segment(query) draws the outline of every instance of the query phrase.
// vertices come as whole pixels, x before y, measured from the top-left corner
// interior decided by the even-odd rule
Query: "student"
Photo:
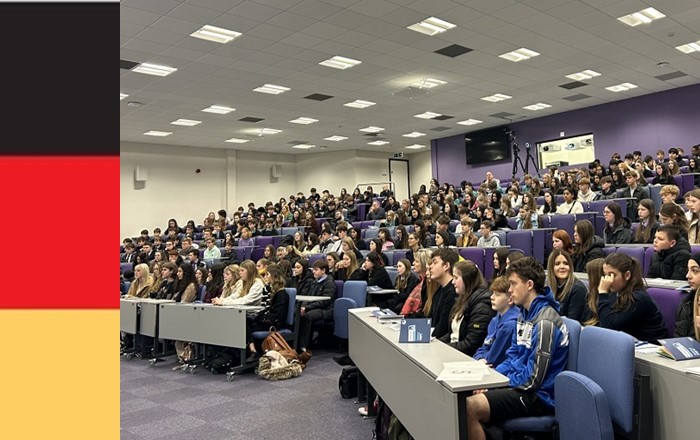
[[[338,278],[333,279],[348,280],[361,280],[363,276],[363,272],[358,261],[355,253],[351,252],[344,252],[340,261],[336,263]]]
[[[639,173],[633,169],[625,173],[625,176],[627,187],[622,191],[621,198],[631,198],[635,200],[628,200],[627,211],[626,216],[635,221],[637,220],[637,209],[639,201],[650,198],[649,189],[639,185]]]
[[[411,272],[411,264],[407,259],[403,258],[397,262],[397,274],[393,289],[399,290],[396,298],[388,301],[388,307],[397,313],[400,313],[409,295],[419,283],[419,279],[417,275]]]
[[[381,249],[383,251],[390,250],[394,250],[394,243],[390,232],[388,228],[380,228],[378,232],[378,237],[382,244]]]
[[[127,297],[145,298],[149,298],[154,281],[150,274],[149,268],[147,264],[142,263],[135,266],[134,271],[134,279],[131,284],[127,293]]]
[[[491,307],[496,314],[489,323],[487,329],[487,334],[483,344],[473,355],[473,359],[482,361],[494,369],[506,359],[506,352],[510,346],[520,310],[518,307],[514,307],[513,299],[509,291],[509,283],[507,277],[503,276],[495,279],[490,286],[491,294],[490,299],[491,303]]]
[[[590,178],[584,177],[578,181],[578,186],[579,190],[578,194],[577,201],[582,202],[589,202],[595,200],[596,194],[590,189],[591,185]]]
[[[688,239],[691,244],[700,244],[700,189],[696,188],[686,194],[685,200],[691,217],[689,218],[690,224],[688,230]]]
[[[555,298],[560,304],[559,314],[580,322],[584,320],[586,306],[587,290],[586,286],[578,279],[574,276],[573,269],[573,262],[568,252],[555,249],[549,256],[547,268],[547,284],[551,291],[555,293]]]
[[[564,201],[557,209],[556,214],[574,214],[583,213],[584,211],[582,204],[576,200],[577,196],[577,189],[570,187],[566,187],[563,191]]]
[[[445,233],[447,237],[447,241],[444,246],[456,246],[456,239],[455,235],[450,232],[449,229],[450,221],[449,217],[445,215],[438,216],[437,222],[436,233],[441,231]]]
[[[700,253],[696,253],[688,260],[687,273],[686,278],[690,287],[690,293],[685,295],[678,307],[676,314],[676,318],[673,338],[684,337],[691,337],[700,342],[700,294],[698,293],[700,290]]]
[[[677,280],[682,280],[686,279],[688,261],[690,258],[690,246],[686,240],[681,237],[680,232],[676,226],[663,225],[658,228],[654,240],[654,251],[647,275],[648,278],[659,278]]]
[[[250,260],[245,260],[240,264],[239,275],[240,279],[236,284],[232,293],[227,296],[222,295],[221,297],[212,299],[212,304],[229,306],[230,305],[260,305],[264,285],[257,271],[255,263]]]
[[[224,283],[224,271],[227,266],[223,263],[216,263],[210,267],[209,275],[207,278],[205,286],[205,293],[203,301],[205,303],[211,303],[213,299],[218,297],[222,294]],[[237,276],[237,270],[236,272],[236,278]]]
[[[510,418],[540,416],[554,413],[554,380],[557,374],[565,369],[568,356],[568,332],[563,321],[557,312],[558,305],[551,292],[545,285],[545,273],[541,265],[531,256],[516,261],[508,270],[509,290],[515,304],[521,306],[521,313],[518,319],[517,330],[513,335],[511,345],[507,352],[507,359],[497,367],[496,371],[508,377],[510,388],[492,390],[467,397],[467,430],[469,439],[486,439],[482,423],[498,424]]]
[[[449,245],[449,239],[448,234],[444,231],[437,231],[435,235],[435,246],[439,248],[446,247],[450,246]]]
[[[595,235],[593,227],[589,220],[579,220],[574,227],[574,251],[572,257],[574,264],[574,272],[583,272],[587,263],[592,260],[598,258],[602,258],[605,256],[602,249],[605,245],[603,239]]]
[[[472,261],[459,261],[454,265],[452,283],[458,297],[450,313],[450,331],[438,339],[454,348],[472,357],[477,349],[482,346],[487,333],[488,324],[495,313],[490,306],[490,293],[479,269]]]
[[[465,216],[460,222],[461,230],[456,237],[456,247],[472,247],[477,245],[478,239],[474,233],[473,227],[474,225],[474,220],[467,216]]]
[[[500,247],[495,250],[493,257],[493,270],[494,268],[493,276],[493,280],[501,276],[504,276],[507,268],[507,264],[506,261],[508,257],[509,251],[508,247]]]
[[[675,203],[678,198],[680,194],[680,189],[674,184],[670,185],[666,185],[662,186],[659,193],[662,200],[662,204],[669,203]]]
[[[616,190],[613,184],[613,180],[611,176],[602,176],[600,179],[601,190],[599,194],[595,198],[594,200],[608,200],[617,198]]]
[[[606,244],[628,244],[632,242],[632,233],[630,220],[622,215],[621,207],[615,202],[611,202],[604,207],[603,214],[606,224],[604,232],[604,240]]]
[[[219,248],[215,244],[215,238],[209,238],[205,240],[206,248],[204,251],[203,258],[206,259],[217,259],[221,258],[221,252]]]
[[[437,285],[429,279],[427,275],[431,258],[431,251],[424,249],[420,249],[415,253],[412,265],[413,272],[418,276],[418,283],[410,292],[401,310],[401,314],[407,316],[418,316],[423,315],[423,311],[425,303],[424,299],[430,297],[431,301]]]
[[[388,266],[389,264],[388,256],[382,252],[382,241],[378,238],[370,239],[368,248],[370,252],[374,252],[378,254],[381,258],[384,266]]]
[[[480,225],[481,237],[478,239],[477,244],[478,247],[496,247],[501,246],[500,240],[498,235],[492,233],[493,225],[490,220],[483,220]]]
[[[241,235],[238,244],[239,247],[248,246],[254,246],[255,241],[254,240],[253,236],[252,236],[250,228],[246,226],[246,227],[241,228]]]
[[[261,235],[264,236],[275,236],[279,235],[277,230],[275,228],[275,219],[270,217],[265,220],[265,228],[261,231]]]
[[[253,315],[247,315],[246,336],[246,341],[248,344],[249,355],[246,360],[246,363],[256,362],[259,358],[259,354],[256,348],[253,340],[252,333],[258,331],[267,331],[272,327],[279,329],[286,325],[288,308],[290,299],[288,294],[285,289],[285,278],[281,268],[275,264],[271,264],[267,269],[264,279],[265,285],[263,291],[261,304],[264,308]]]
[[[668,185],[675,185],[675,181],[673,177],[670,173],[667,163],[658,163],[655,167],[656,174],[652,180],[652,184],[657,185],[655,184]]]
[[[646,292],[642,275],[640,263],[625,254],[619,253],[614,253],[606,256],[603,268],[604,274],[598,285],[598,297],[597,312],[599,320],[598,326],[625,332],[642,341],[656,342],[658,339],[666,337],[667,331],[664,324],[663,318],[655,302]]]
[[[518,216],[517,215],[516,220],[517,230],[523,230],[538,229],[538,217],[536,213],[530,211],[526,205],[520,208]]]
[[[360,279],[367,281],[367,286],[378,286],[383,289],[392,289],[393,287],[391,280],[384,266],[384,263],[381,257],[377,252],[372,251],[366,256],[361,268],[362,270]],[[390,298],[383,298],[381,307],[386,307],[385,301]]]
[[[634,233],[633,240],[634,243],[644,244],[653,242],[659,224],[656,218],[656,210],[654,202],[650,199],[645,199],[639,202],[638,211],[639,225],[637,229]]]
[[[557,205],[556,198],[551,191],[545,191],[544,196],[544,201],[543,205],[539,207],[538,212],[539,215],[551,214],[555,214],[557,210]]]
[[[296,289],[298,294],[303,291],[308,290],[309,286],[313,281],[312,275],[308,268],[308,260],[304,258],[300,258],[294,263],[292,267],[292,277],[288,287],[292,287]]]
[[[432,253],[430,265],[430,277],[432,281],[436,282],[438,286],[432,298],[430,306],[430,313],[425,316],[431,318],[431,325],[434,329],[432,336],[438,339],[449,333],[450,321],[450,312],[456,300],[456,295],[452,281],[452,270],[459,257],[456,251],[450,248],[441,248],[436,250]]]
[[[313,263],[312,271],[313,279],[309,285],[302,291],[297,294],[321,297],[325,299],[309,302],[302,302],[300,309],[299,334],[299,339],[298,343],[301,352],[306,352],[311,338],[312,324],[333,319],[333,305],[336,298],[336,287],[333,278],[327,274],[328,266],[324,258]]]
[[[168,300],[173,299],[175,292],[175,281],[176,273],[178,270],[178,266],[174,263],[169,261],[162,265],[161,273],[162,281],[157,291],[151,291],[151,298],[158,299],[166,299]]]
[[[554,232],[552,238],[552,248],[566,251],[571,255],[573,252],[573,245],[570,237],[567,231],[560,229]]]

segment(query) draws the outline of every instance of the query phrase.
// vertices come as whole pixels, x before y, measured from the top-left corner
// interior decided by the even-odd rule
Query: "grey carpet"
[[[121,357],[121,440],[165,439],[204,439],[208,440],[227,439],[337,439],[368,440],[372,438],[374,419],[364,419],[358,413],[354,399],[342,399],[338,391],[338,378],[342,370],[331,358],[338,353],[318,351],[300,377],[274,383],[260,378],[253,373],[236,377],[229,383],[224,375],[215,375],[203,370],[193,374],[170,370],[176,364],[172,357],[152,367],[145,361],[137,359],[127,360]]]

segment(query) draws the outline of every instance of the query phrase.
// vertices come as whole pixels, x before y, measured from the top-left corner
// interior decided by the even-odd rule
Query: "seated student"
[[[604,240],[606,244],[628,244],[632,242],[632,233],[630,220],[622,215],[622,211],[620,205],[615,202],[611,202],[604,207],[603,216],[605,220]]]
[[[613,180],[611,176],[604,176],[600,178],[601,192],[597,194],[594,200],[608,200],[617,198],[616,190],[613,184]]]
[[[482,220],[480,227],[481,237],[478,239],[477,244],[478,247],[496,247],[501,246],[500,240],[497,234],[492,233],[493,225],[490,220]]]
[[[685,203],[688,209],[689,222],[690,222],[688,230],[688,239],[691,244],[700,244],[700,188],[695,188],[687,193],[685,196]]]
[[[133,263],[135,259],[136,254],[135,253],[135,249],[136,249],[134,244],[130,242],[127,242],[124,246],[124,248],[125,252],[120,255],[120,263]]]
[[[157,291],[151,291],[151,298],[158,299],[173,299],[175,292],[175,278],[178,267],[175,263],[168,261],[162,265],[161,274],[162,281]]]
[[[472,357],[477,349],[482,346],[487,333],[488,324],[496,313],[491,309],[490,293],[479,268],[472,261],[459,261],[454,265],[452,283],[456,293],[457,299],[450,313],[450,331],[438,339],[439,340]]]
[[[432,336],[438,339],[450,332],[450,312],[456,300],[456,295],[454,287],[452,283],[452,270],[459,257],[456,251],[450,248],[440,248],[432,252],[429,269],[430,279],[437,284],[437,289],[432,296],[424,301],[425,305],[423,311],[425,316],[431,318],[431,325],[434,329]]]
[[[669,203],[676,203],[676,201],[680,195],[680,189],[674,184],[669,185],[664,185],[660,190],[660,196],[662,200],[662,204]]]
[[[187,263],[183,263],[178,267],[174,290],[173,301],[185,303],[190,303],[197,299],[197,284],[194,270],[191,265]],[[191,343],[186,341],[175,341],[175,347],[179,363],[183,363],[189,361],[192,355],[191,348]],[[179,369],[181,367],[176,365],[173,370]]]
[[[677,227],[673,226],[663,225],[658,228],[654,240],[654,251],[647,275],[648,278],[658,278],[678,280],[682,280],[686,279],[688,261],[690,258],[690,246],[686,240],[681,237],[680,232]]]
[[[378,237],[382,244],[381,249],[383,251],[389,250],[393,250],[395,246],[390,232],[388,228],[379,228]]]
[[[319,239],[319,252],[324,254],[329,252],[335,247],[333,239],[331,230],[328,228],[322,228],[321,235]]]
[[[532,212],[526,205],[520,208],[517,218],[516,216],[516,224],[518,230],[523,230],[538,229],[538,217],[537,213]]]
[[[334,280],[346,280],[343,277],[343,271],[339,270],[342,268],[338,264],[341,260],[339,255],[335,252],[328,252],[325,257],[328,264],[328,274],[332,276]]]
[[[577,194],[577,190],[571,187],[567,187],[563,190],[564,202],[558,206],[556,213],[559,214],[574,214],[583,213],[584,211],[582,204],[576,200]]]
[[[638,211],[639,225],[633,236],[633,242],[641,244],[653,242],[659,224],[656,218],[656,210],[654,202],[650,199],[645,199],[639,202]]]
[[[212,299],[212,304],[229,306],[230,305],[260,305],[264,285],[258,273],[255,263],[250,260],[246,260],[241,263],[239,270],[239,280],[234,287],[234,291],[229,295]]]
[[[495,368],[505,360],[507,351],[510,346],[516,327],[517,319],[520,313],[520,309],[514,306],[512,295],[508,292],[510,287],[508,280],[505,276],[497,277],[490,285],[491,294],[490,299],[492,308],[496,313],[489,323],[487,329],[487,334],[483,344],[472,357],[476,360],[480,360],[493,368]]]
[[[380,239],[376,238],[370,240],[368,248],[370,252],[374,252],[378,254],[381,258],[383,262],[383,266],[388,266],[389,264],[388,256],[382,252],[382,244]]]
[[[546,191],[543,195],[544,201],[543,205],[539,207],[537,212],[539,215],[550,214],[555,214],[557,209],[557,204],[555,195],[550,191]]]
[[[147,264],[142,263],[135,266],[134,271],[134,278],[127,293],[127,297],[145,298],[149,298],[152,288],[154,280],[151,276],[149,268]]]
[[[584,313],[584,320],[583,325],[590,326],[594,326],[598,325],[599,321],[597,310],[598,298],[598,285],[604,274],[603,272],[604,258],[598,258],[587,263],[585,268],[588,278],[588,285],[587,304]]]
[[[632,198],[636,200],[628,200],[628,203],[626,216],[635,221],[637,220],[637,210],[638,202],[646,198],[650,198],[649,189],[640,185],[640,174],[635,170],[630,170],[625,173],[625,176],[627,187],[623,189],[621,196],[623,198]]]
[[[219,248],[215,244],[215,238],[209,238],[205,240],[206,248],[204,251],[203,259],[217,259],[221,258],[221,252]]]
[[[372,203],[366,215],[366,220],[380,220],[386,218],[386,213],[384,209],[380,206],[379,202],[375,200]]]
[[[254,246],[255,241],[251,233],[251,231],[248,227],[245,227],[241,228],[241,235],[238,241],[238,245],[239,247],[246,246]]]
[[[400,313],[407,298],[419,283],[419,280],[417,275],[411,272],[411,264],[407,259],[403,258],[397,262],[397,274],[394,286],[395,289],[399,291],[396,297],[387,301],[387,306],[397,313]]]
[[[333,278],[327,274],[328,266],[325,258],[314,262],[312,270],[313,278],[312,282],[301,292],[297,291],[299,295],[305,295],[323,297],[324,299],[311,302],[302,302],[300,310],[299,335],[298,345],[302,353],[307,351],[308,344],[310,343],[312,326],[315,323],[333,319],[333,307],[336,296],[336,287]]]
[[[558,249],[563,250],[567,252],[571,255],[573,252],[573,245],[570,237],[567,231],[560,229],[554,232],[552,238],[552,249]]]
[[[582,202],[589,202],[595,199],[596,195],[591,189],[591,182],[589,178],[583,176],[578,182],[578,186],[579,190],[578,192],[577,201]]]
[[[227,266],[223,263],[216,263],[210,267],[209,275],[207,278],[205,286],[205,293],[203,301],[205,303],[211,303],[214,298],[221,296],[224,284],[224,271]],[[233,284],[237,281],[238,274],[236,270],[236,278]]]
[[[655,302],[646,291],[640,263],[627,255],[618,252],[608,255],[605,259],[603,270],[604,274],[598,285],[598,296],[597,313],[599,321],[598,326],[628,333],[641,341],[655,342],[659,339],[666,337],[667,332],[663,318]]]
[[[410,292],[401,310],[401,315],[412,316],[424,316],[424,311],[425,299],[430,298],[432,304],[432,298],[436,288],[436,283],[429,281],[428,273],[432,252],[429,250],[420,248],[415,254],[412,266],[413,272],[418,276],[418,284]]]
[[[393,287],[392,283],[381,257],[377,252],[371,251],[365,258],[365,259],[361,266],[362,271],[357,276],[362,278],[354,278],[367,281],[367,286],[377,286],[383,289],[392,289]],[[381,295],[372,299],[381,307],[387,307],[386,301],[395,298],[395,294],[390,295]]]
[[[265,221],[265,228],[260,231],[260,235],[263,236],[275,236],[279,235],[277,230],[275,228],[275,219],[270,217],[268,217]]]
[[[660,163],[656,165],[655,170],[656,174],[652,180],[652,184],[657,185],[655,184],[668,185],[675,185],[675,181],[669,170],[667,163]]]
[[[603,239],[595,235],[593,226],[589,220],[579,220],[574,227],[574,250],[572,257],[574,264],[574,272],[583,272],[587,263],[592,260],[597,258],[601,258],[605,256],[602,249],[605,245]]]
[[[574,276],[573,269],[573,262],[569,253],[563,250],[554,249],[549,257],[547,267],[547,285],[555,294],[555,298],[560,304],[560,315],[583,323],[585,313],[587,292],[586,286],[578,279]]]
[[[495,250],[493,257],[493,276],[492,281],[501,276],[504,276],[507,268],[507,264],[506,262],[508,257],[509,251],[509,247],[500,247]]]
[[[340,279],[345,281],[350,280],[362,280],[364,275],[355,253],[351,252],[347,252],[342,254],[341,260],[336,263],[336,266],[339,278],[333,278],[336,279]]]
[[[469,439],[486,439],[482,423],[497,424],[511,418],[540,416],[554,413],[554,380],[557,374],[564,370],[568,356],[569,343],[566,326],[557,312],[558,304],[551,292],[545,285],[545,273],[541,265],[533,257],[527,257],[514,262],[507,271],[511,294],[515,304],[521,306],[521,312],[506,359],[495,370],[508,377],[510,388],[490,390],[467,397],[467,430]]]
[[[290,299],[288,294],[285,289],[285,278],[281,269],[276,263],[268,266],[264,279],[265,285],[263,291],[261,305],[265,308],[257,312],[253,315],[247,314],[246,337],[246,341],[248,344],[249,355],[246,360],[246,363],[251,363],[259,360],[259,354],[256,348],[252,337],[252,333],[258,331],[267,331],[272,327],[279,329],[286,325],[288,308]]]
[[[687,269],[687,278],[690,288],[690,293],[685,295],[678,307],[676,314],[676,318],[673,338],[684,337],[691,337],[700,342],[700,293],[700,257],[700,253],[696,253],[689,259]]]

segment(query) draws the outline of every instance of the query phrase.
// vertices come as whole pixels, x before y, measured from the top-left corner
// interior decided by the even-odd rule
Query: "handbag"
[[[290,362],[294,360],[299,360],[297,352],[292,348],[289,345],[285,339],[280,333],[276,331],[275,327],[270,327],[269,333],[262,343],[262,349],[266,352],[272,350],[277,352]]]

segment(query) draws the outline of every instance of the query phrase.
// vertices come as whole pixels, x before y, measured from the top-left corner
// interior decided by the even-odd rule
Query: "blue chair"
[[[125,280],[121,285],[121,293],[123,294],[127,294],[129,290],[131,283],[132,282],[128,281]]]
[[[358,307],[364,307],[366,303],[367,295],[367,282],[358,280],[351,280],[345,282],[343,288],[343,293],[342,297],[352,299]]]
[[[398,275],[398,271],[397,268],[393,267],[386,267],[386,270],[391,280],[392,285],[395,285],[395,282]]]
[[[378,238],[378,228],[371,228],[369,229],[365,229],[363,232],[363,238],[368,239]]]
[[[619,246],[616,252],[619,252],[629,256],[634,259],[635,259],[640,263],[643,269],[645,266],[645,247],[636,246],[632,247],[624,246]],[[648,267],[648,264],[646,264],[646,267]],[[646,274],[646,271],[643,273]]]
[[[683,298],[686,293],[679,292],[674,289],[658,288],[648,288],[647,292],[656,303],[663,317],[665,325],[667,329],[667,337],[672,337],[674,332],[675,326],[676,311]]]
[[[514,230],[508,232],[506,238],[506,244],[512,248],[516,248],[521,249],[526,256],[533,256],[533,235],[531,230]]]
[[[405,250],[395,250],[393,254],[393,259],[391,260],[390,261],[393,266],[396,266],[399,260],[405,258],[407,251]]]
[[[340,280],[334,280],[334,281],[336,288],[336,298],[339,298],[343,296],[343,293],[344,281]]]
[[[131,263],[120,263],[120,269],[122,273],[133,270],[133,264]]]
[[[574,234],[574,227],[576,219],[574,214],[561,214],[559,215],[555,215],[551,217],[550,227],[556,229],[562,229],[566,231],[572,238]]]
[[[300,229],[297,227],[283,227],[281,230],[281,234],[285,236],[288,235],[292,235],[292,236]]]
[[[199,302],[203,302],[206,294],[206,287],[207,286],[203,285],[199,287],[199,290],[197,300]]]
[[[559,438],[569,440],[611,440],[615,439],[608,402],[605,393],[597,383],[584,375],[573,371],[564,371],[557,376],[555,380],[556,397],[555,404],[556,419],[558,424]]]
[[[311,268],[314,263],[318,260],[325,259],[325,255],[321,254],[309,254],[308,257],[309,268]]]
[[[459,248],[459,254],[465,259],[471,261],[478,266],[480,270],[484,273],[484,248],[474,247],[467,247],[463,248]]]
[[[296,294],[297,296],[296,288],[284,288],[289,297],[289,303],[285,323],[285,327],[276,329],[287,341],[291,342],[290,347],[296,347],[296,340],[297,332],[294,330],[295,324]],[[257,331],[252,333],[253,340],[259,341],[263,340],[269,335],[269,330]]]

